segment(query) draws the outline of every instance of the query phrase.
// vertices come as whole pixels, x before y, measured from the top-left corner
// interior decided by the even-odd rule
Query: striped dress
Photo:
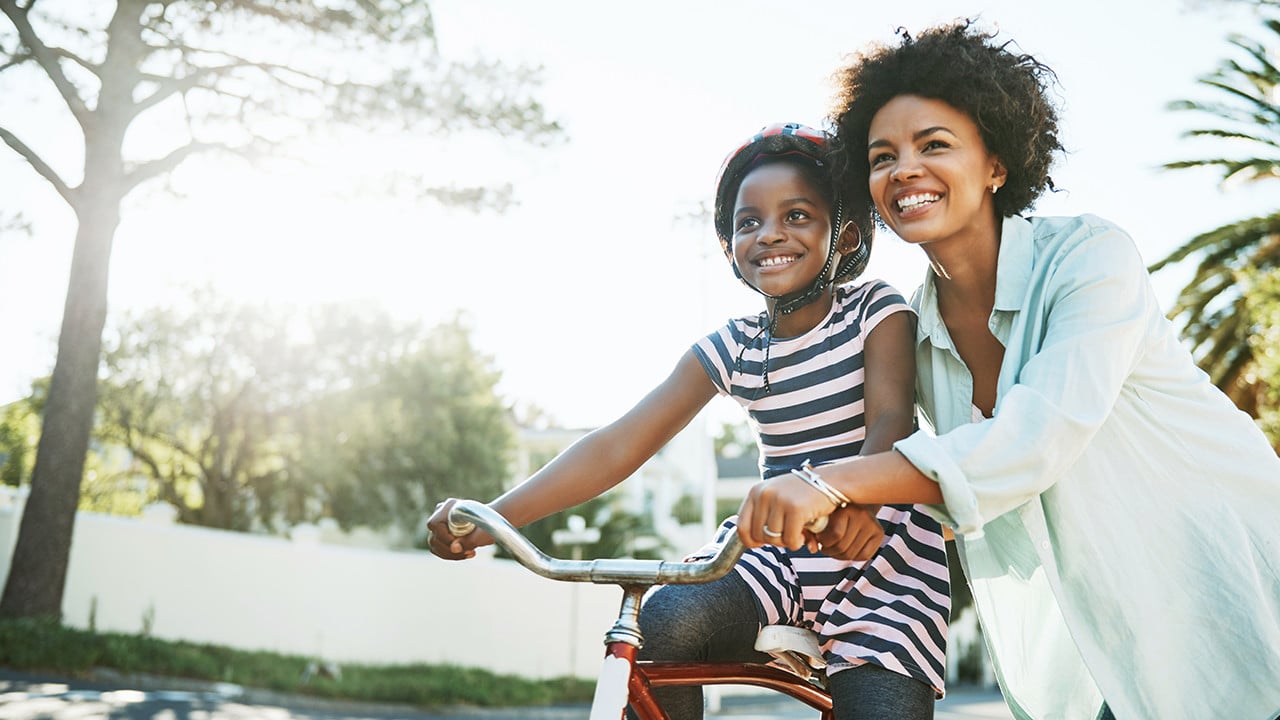
[[[819,554],[768,546],[745,553],[736,570],[754,591],[763,622],[806,627],[818,632],[830,673],[869,662],[927,683],[941,696],[944,687],[945,649],[950,600],[944,543],[939,523],[914,505],[883,506],[877,516],[887,535],[873,559],[865,562],[841,561]],[[765,478],[791,471],[808,458],[815,466],[859,454],[865,435],[863,393],[863,347],[868,334],[885,316],[912,310],[896,290],[881,281],[838,286],[831,311],[824,321],[803,336],[772,340],[768,357],[769,394],[764,392],[764,335],[761,317],[738,318],[694,345],[694,352],[721,393],[732,397],[747,410],[761,446],[761,470]],[[735,518],[728,519],[717,534],[718,542],[731,533]]]

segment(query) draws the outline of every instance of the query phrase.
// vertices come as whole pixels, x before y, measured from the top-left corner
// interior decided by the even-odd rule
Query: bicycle
[[[788,626],[765,626],[757,638],[756,649],[772,654],[778,664],[639,661],[636,654],[643,643],[638,621],[643,595],[654,585],[710,582],[730,572],[744,550],[736,534],[711,558],[691,561],[670,561],[623,559],[567,560],[547,556],[497,513],[484,504],[463,499],[455,504],[449,514],[450,531],[456,536],[464,536],[478,527],[488,533],[524,567],[551,580],[619,585],[624,593],[617,621],[604,635],[605,655],[592,700],[590,720],[619,720],[629,705],[639,720],[668,720],[668,716],[653,697],[653,687],[736,684],[762,687],[788,695],[819,711],[821,720],[833,720],[832,701],[821,674],[812,672],[823,667],[816,637],[810,630]]]

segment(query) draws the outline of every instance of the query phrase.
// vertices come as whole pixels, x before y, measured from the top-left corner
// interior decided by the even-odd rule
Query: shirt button
[[[1047,541],[1042,541],[1040,545],[1042,550],[1049,550],[1050,546],[1050,545],[1049,541],[1045,540]]]

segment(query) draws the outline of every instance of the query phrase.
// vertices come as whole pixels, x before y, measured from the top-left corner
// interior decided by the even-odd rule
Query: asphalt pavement
[[[92,681],[0,670],[0,720],[522,720],[586,720],[590,711],[585,705],[520,708],[482,708],[466,707],[432,710],[403,706],[354,703],[277,693],[227,684],[99,673]],[[798,701],[768,692],[724,693],[717,708],[707,714],[708,720],[783,720],[818,717],[816,712]],[[936,706],[935,720],[1008,720],[1012,718],[996,689],[960,688],[951,690]]]

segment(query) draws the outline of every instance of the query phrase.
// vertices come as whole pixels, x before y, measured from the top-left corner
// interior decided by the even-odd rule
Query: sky
[[[151,188],[130,201],[116,239],[111,272],[110,313],[165,303],[191,284],[209,284],[240,300],[291,303],[346,301],[382,304],[402,318],[436,322],[463,311],[477,344],[503,374],[499,389],[508,402],[536,405],[565,427],[593,427],[619,416],[664,378],[690,344],[731,317],[758,313],[763,301],[733,278],[708,222],[689,218],[710,197],[723,155],[763,125],[787,120],[822,126],[831,96],[830,75],[867,42],[894,42],[894,32],[970,16],[1054,68],[1067,154],[1051,172],[1059,191],[1040,200],[1034,215],[1096,213],[1126,228],[1151,262],[1196,234],[1236,219],[1275,210],[1265,187],[1220,188],[1213,171],[1161,172],[1161,163],[1212,153],[1180,134],[1204,118],[1164,109],[1173,99],[1214,97],[1195,81],[1233,53],[1225,38],[1234,31],[1260,37],[1254,12],[1242,3],[1175,0],[1077,0],[1071,3],[1006,0],[895,3],[825,0],[798,3],[661,0],[629,4],[558,0],[440,0],[433,5],[441,52],[455,59],[487,58],[542,67],[536,95],[565,130],[565,139],[542,149],[491,140],[441,146],[415,138],[355,135],[314,149],[324,173],[293,167],[261,173],[227,161],[193,163],[174,176],[182,198]],[[0,234],[0,404],[24,395],[32,379],[50,372],[66,288],[75,222],[54,191],[11,151],[0,145],[0,211],[22,213],[34,232]],[[516,205],[503,213],[463,211],[381,192],[375,178],[388,158],[410,159],[446,181],[512,183]],[[45,86],[0,80],[0,125],[20,130],[37,149],[69,168],[78,164],[71,127]],[[924,255],[881,230],[865,277],[884,278],[909,295],[925,271]],[[1178,269],[1156,275],[1157,291],[1167,305],[1186,273]]]

